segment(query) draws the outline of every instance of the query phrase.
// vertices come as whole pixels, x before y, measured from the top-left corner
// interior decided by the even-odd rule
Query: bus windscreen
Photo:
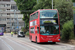
[[[59,26],[57,25],[55,26],[40,26],[40,34],[43,35],[55,35],[59,34]]]
[[[40,18],[58,18],[57,11],[55,10],[41,10],[40,13]]]

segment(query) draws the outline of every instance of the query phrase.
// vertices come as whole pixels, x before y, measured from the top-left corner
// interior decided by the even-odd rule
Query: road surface
[[[15,34],[12,38],[10,34],[5,34],[4,36],[0,36],[0,50],[75,50],[75,46],[73,45],[66,44],[60,43],[53,44],[49,43],[44,43],[38,44],[30,41],[29,39],[30,38],[26,36],[25,38],[18,38]]]

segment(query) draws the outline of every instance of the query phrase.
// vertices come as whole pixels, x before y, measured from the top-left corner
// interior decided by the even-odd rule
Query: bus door
[[[35,29],[35,33],[36,35],[35,40],[37,37],[37,42],[39,39],[39,28],[36,24]]]
[[[35,35],[35,29],[34,28],[36,27],[30,27],[30,39],[34,41]]]

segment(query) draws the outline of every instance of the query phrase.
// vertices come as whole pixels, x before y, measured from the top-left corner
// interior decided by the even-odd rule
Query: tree
[[[62,40],[65,40],[74,39],[74,31],[73,20],[69,20],[71,21],[68,21],[63,24],[62,34],[61,38],[62,36]]]
[[[33,9],[38,10],[38,9],[52,9],[52,0],[39,0],[38,3],[34,7]],[[55,5],[55,2],[54,3],[53,6]],[[54,0],[55,1],[55,0]]]
[[[16,4],[18,8],[21,12],[23,15],[24,13],[23,18],[24,22],[25,20],[25,27],[27,30],[29,23],[29,14],[34,11],[32,11],[34,5],[36,4],[36,0],[15,0]],[[30,10],[30,11],[29,12],[29,10]]]
[[[65,24],[63,23],[69,20],[73,19],[73,11],[72,7],[73,5],[71,1],[69,1],[63,0],[65,1],[57,2],[56,2],[55,6],[58,10],[59,11],[60,21],[61,25]]]
[[[71,0],[74,2],[75,2],[75,0]]]

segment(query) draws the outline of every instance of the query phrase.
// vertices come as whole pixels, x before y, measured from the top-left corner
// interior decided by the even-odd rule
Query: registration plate
[[[51,42],[53,41],[49,41],[47,42]]]

